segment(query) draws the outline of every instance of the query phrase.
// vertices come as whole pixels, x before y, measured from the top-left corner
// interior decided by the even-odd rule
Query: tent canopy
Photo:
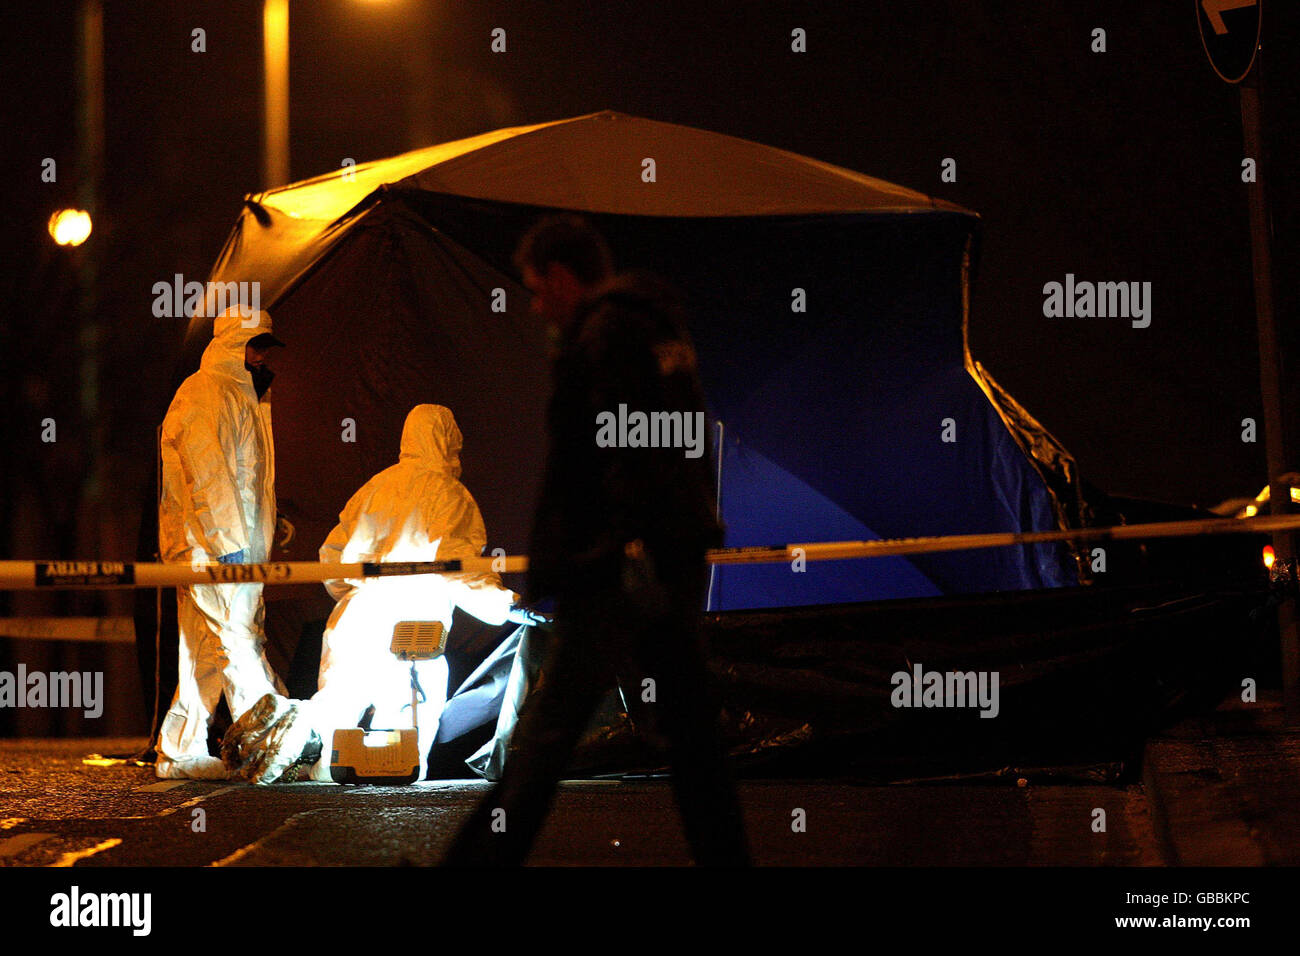
[[[452,407],[465,435],[464,480],[483,508],[492,548],[524,549],[544,451],[543,410],[549,387],[544,340],[509,258],[519,235],[537,216],[562,209],[584,212],[608,235],[620,266],[653,268],[683,288],[688,300],[719,452],[720,506],[732,545],[928,534],[1050,529],[1067,523],[1074,465],[1065,451],[971,360],[965,339],[975,216],[969,210],[848,170],[730,136],[608,112],[502,130],[366,164],[249,198],[213,272],[212,281],[257,281],[279,336],[290,344],[274,391],[278,496],[300,532],[290,557],[309,560],[350,494],[371,475],[396,460],[401,423],[412,404],[432,401]],[[716,569],[709,602],[712,609],[797,605],[1075,584],[1074,561],[1064,548],[1037,546],[883,561],[831,562],[806,568],[734,566]],[[194,319],[187,342],[194,360],[210,332],[210,320]],[[646,159],[654,160],[654,182],[643,179]]]
[[[414,151],[263,193],[257,201],[295,218],[331,221],[339,218],[381,186],[388,185],[480,199],[611,214],[685,217],[822,214],[863,212],[966,211],[957,206],[860,173],[739,138],[607,111],[559,121],[499,130]],[[653,184],[643,181],[643,162],[652,158],[657,172]]]

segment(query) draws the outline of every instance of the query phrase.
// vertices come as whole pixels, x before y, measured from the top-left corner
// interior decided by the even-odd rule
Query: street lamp
[[[59,246],[79,246],[88,238],[92,230],[91,217],[85,210],[64,209],[56,212],[49,219],[48,230],[51,237]]]

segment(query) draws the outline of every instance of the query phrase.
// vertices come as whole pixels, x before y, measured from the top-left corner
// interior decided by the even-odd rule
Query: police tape
[[[0,617],[0,638],[35,641],[56,640],[60,641],[102,644],[135,644],[135,624],[131,617],[107,617],[103,618],[83,617],[67,618],[45,617]]]
[[[94,589],[105,588],[161,588],[211,584],[259,583],[269,585],[316,583],[338,579],[358,579],[419,574],[472,573],[508,573],[526,570],[528,560],[523,557],[500,556],[423,562],[347,563],[295,562],[272,562],[256,564],[185,564],[94,561],[0,561],[0,590],[20,590],[54,588]]]
[[[1036,532],[1009,532],[799,544],[762,547],[725,548],[709,552],[709,561],[714,564],[735,564],[788,561],[800,558],[811,561],[910,555],[1022,545],[1112,540],[1116,541],[1250,533],[1259,534],[1300,529],[1300,515],[1283,515],[1241,519],[1203,519]]]
[[[267,585],[318,583],[330,580],[445,573],[514,573],[528,570],[528,557],[499,555],[438,561],[363,563],[281,562],[254,564],[182,564],[70,561],[0,561],[0,590],[24,590],[48,588],[158,588],[210,584],[261,583]],[[708,562],[721,565],[833,560],[910,555],[1023,545],[1096,541],[1120,541],[1227,534],[1259,534],[1300,529],[1300,514],[1237,519],[1204,519],[1037,532],[1011,532],[725,548],[708,551]]]

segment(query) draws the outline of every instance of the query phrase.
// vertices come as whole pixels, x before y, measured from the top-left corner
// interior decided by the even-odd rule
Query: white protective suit
[[[200,369],[181,384],[165,416],[161,434],[162,486],[159,515],[159,549],[163,562],[204,564],[242,551],[245,563],[268,561],[276,522],[274,459],[269,392],[259,400],[245,364],[245,347],[251,338],[271,331],[270,316],[262,311],[243,318],[234,307],[215,319],[213,338],[202,355]],[[265,693],[284,693],[264,654],[262,587],[260,583],[178,587],[179,677],[177,691],[159,732],[157,774],[161,777],[225,777],[220,758],[208,756],[207,735],[212,715],[224,690],[232,716],[239,717]]]
[[[318,693],[311,699],[312,722],[322,736],[325,757],[312,768],[313,779],[330,781],[328,762],[333,729],[356,726],[368,704],[375,704],[374,729],[411,727],[409,663],[398,661],[389,651],[394,626],[401,621],[440,621],[449,632],[456,605],[488,624],[504,624],[518,595],[505,588],[495,573],[464,573],[328,581],[325,586],[338,602],[324,630]],[[349,501],[319,553],[322,562],[428,561],[480,556],[486,544],[486,530],[476,502],[459,479],[462,437],[449,408],[423,403],[408,413],[401,439],[399,462],[374,476]],[[416,664],[425,699],[418,711],[422,779],[447,694],[448,667],[444,657]]]

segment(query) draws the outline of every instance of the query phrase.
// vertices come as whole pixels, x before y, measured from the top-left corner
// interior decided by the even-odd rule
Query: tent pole
[[[1268,214],[1265,189],[1267,174],[1264,158],[1260,98],[1260,65],[1258,57],[1254,69],[1239,85],[1245,154],[1256,161],[1256,182],[1247,183],[1255,304],[1259,342],[1260,372],[1270,496],[1270,513],[1284,516],[1290,509],[1290,486],[1280,478],[1287,469],[1281,385],[1281,370],[1274,310]],[[1291,727],[1300,726],[1300,641],[1297,637],[1295,598],[1288,597],[1278,606],[1277,615],[1280,642],[1286,724]],[[1273,534],[1276,560],[1290,564],[1295,560],[1294,532],[1284,530]]]

